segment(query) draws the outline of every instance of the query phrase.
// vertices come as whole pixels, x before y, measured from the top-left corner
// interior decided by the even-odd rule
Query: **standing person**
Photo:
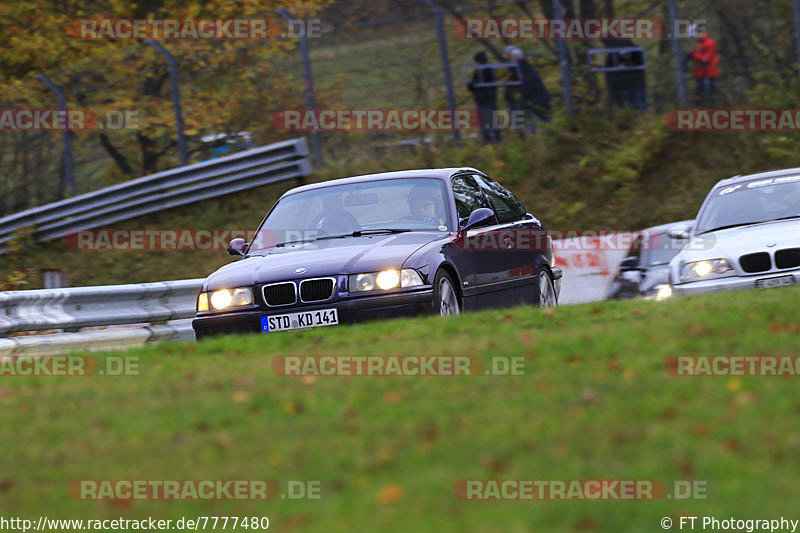
[[[626,104],[625,83],[620,71],[612,70],[604,72],[609,96],[611,107],[625,107]],[[620,54],[615,51],[611,51],[606,54],[605,68],[615,68],[620,66],[621,60]],[[610,49],[614,49],[618,48],[618,43],[614,40],[603,40],[604,44]]]
[[[715,99],[715,91],[716,79],[719,74],[719,55],[716,44],[708,32],[694,25],[689,28],[689,36],[698,41],[697,49],[687,55],[684,64],[693,59],[695,64],[694,73],[696,81],[695,106],[700,107],[705,97],[712,106]]]
[[[549,115],[551,108],[551,97],[544,85],[539,74],[526,58],[519,48],[512,46],[508,46],[504,49],[507,60],[517,65],[509,69],[509,76],[511,80],[520,81],[522,85],[507,86],[505,94],[507,102],[511,111],[523,111],[525,115],[525,122],[530,132],[534,134],[537,130],[535,122],[531,118],[530,114],[535,116],[544,123],[549,122]]]
[[[647,93],[647,87],[646,70],[643,68],[636,68],[628,73],[629,77],[630,105],[635,109],[642,112],[647,112],[649,109]],[[637,50],[633,50],[629,55],[630,67],[643,67],[645,64],[644,52]]]
[[[611,104],[615,107],[627,107],[644,112],[648,111],[646,74],[644,68],[636,68],[645,66],[645,60],[643,52],[639,50],[633,50],[621,51],[626,48],[630,49],[635,48],[635,44],[629,39],[622,40],[603,40],[604,44],[611,50],[606,54],[605,67],[620,67],[624,70],[609,71],[605,73]]]
[[[500,131],[496,128],[496,114],[498,109],[497,102],[497,91],[495,85],[486,86],[481,84],[491,84],[496,83],[497,77],[494,69],[490,67],[479,68],[474,69],[473,77],[467,87],[472,93],[478,110],[482,119],[481,131],[484,143],[499,142],[501,139]],[[473,59],[477,65],[485,65],[489,62],[485,52],[481,51],[476,53]]]

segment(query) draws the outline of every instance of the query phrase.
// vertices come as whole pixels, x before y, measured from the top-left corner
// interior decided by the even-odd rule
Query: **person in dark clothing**
[[[611,105],[618,107],[627,107],[644,112],[648,111],[646,75],[644,68],[633,68],[645,66],[645,60],[643,52],[637,50],[624,52],[610,51],[606,56],[605,67],[620,67],[630,69],[605,72]],[[611,50],[636,47],[632,40],[604,40],[604,44]]]
[[[508,77],[510,81],[519,81],[520,85],[507,85],[505,92],[506,100],[512,113],[516,111],[523,111],[525,115],[525,123],[529,131],[534,134],[537,130],[536,125],[532,118],[534,116],[544,123],[549,122],[549,114],[551,110],[551,97],[543,83],[539,74],[536,70],[524,56],[523,52],[518,47],[509,46],[504,49],[507,60],[517,65],[509,69]],[[520,135],[525,135],[523,130]]]
[[[490,67],[483,68],[475,68],[472,79],[468,85],[468,89],[472,92],[476,105],[482,119],[481,132],[485,143],[489,143],[502,140],[500,132],[496,127],[496,114],[498,109],[497,102],[497,87],[493,85],[488,86],[484,85],[496,83],[497,79],[496,73],[494,69]],[[485,65],[489,62],[486,53],[482,51],[475,54],[474,60],[477,65]]]

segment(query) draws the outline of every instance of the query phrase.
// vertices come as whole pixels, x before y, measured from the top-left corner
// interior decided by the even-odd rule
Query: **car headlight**
[[[218,310],[222,310],[233,307],[239,307],[251,305],[254,302],[252,289],[248,287],[240,287],[242,288],[222,289],[211,292],[209,297],[209,293],[201,293],[198,299],[198,311],[209,311],[209,299],[211,308]]]
[[[667,299],[671,297],[673,293],[671,286],[667,284],[663,284],[655,287],[655,297],[657,301],[661,301]]]
[[[348,283],[350,292],[365,292],[377,290],[389,290],[395,288],[404,288],[424,285],[420,276],[414,269],[404,269],[400,270],[392,269],[376,272],[350,275]]]
[[[733,269],[725,258],[720,258],[686,263],[681,267],[680,278],[682,282],[691,281],[695,281],[708,278],[714,275],[721,275]]]

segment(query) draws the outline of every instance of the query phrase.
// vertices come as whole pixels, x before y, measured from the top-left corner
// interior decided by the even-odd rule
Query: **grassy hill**
[[[613,302],[563,308],[547,314],[527,307],[451,318],[422,318],[272,335],[215,338],[201,343],[153,347],[124,353],[139,357],[144,375],[117,377],[0,377],[3,430],[0,434],[0,514],[30,518],[177,518],[209,515],[268,516],[274,531],[659,531],[661,518],[685,515],[748,518],[794,517],[800,482],[792,473],[800,469],[797,378],[679,378],[665,373],[665,359],[677,355],[798,355],[797,289],[781,289],[652,302]],[[637,502],[475,502],[456,499],[452,485],[462,479],[601,479],[707,480],[713,489],[708,500]],[[305,501],[227,502],[76,501],[67,497],[67,483],[79,479],[275,479],[285,493],[287,480],[320,480],[322,499]],[[525,375],[458,377],[342,377],[292,378],[275,375],[270,366],[276,355],[453,355],[525,357]]]

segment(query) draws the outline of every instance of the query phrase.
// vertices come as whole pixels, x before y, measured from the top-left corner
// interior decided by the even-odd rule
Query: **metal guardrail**
[[[150,283],[0,292],[0,334],[55,329],[71,329],[85,327],[160,322],[195,317],[196,299],[202,287],[203,278]]]
[[[189,341],[195,339],[190,320],[195,316],[196,298],[202,287],[203,278],[150,283],[36,290],[10,291],[0,293],[0,336],[18,332],[53,330],[68,330],[96,326],[116,326],[134,324],[148,324],[143,327],[123,327],[67,333],[41,334],[0,338],[0,355],[28,353],[45,354],[82,350],[110,349],[173,340]]]
[[[301,180],[312,173],[307,143],[303,137],[249,150],[232,155],[161,172],[43,206],[17,213],[0,219],[0,247],[13,239],[14,232],[24,227],[34,227],[37,239],[42,242],[62,237],[74,231],[90,229],[166,209],[259,186],[291,179]]]
[[[191,319],[170,322],[163,325],[152,325],[141,327],[125,327],[102,329],[72,333],[65,333],[19,336],[7,338],[0,338],[0,359],[4,356],[31,355],[39,356],[63,354],[73,352],[81,352],[105,350],[118,350],[164,342],[190,342],[195,340],[194,332],[191,326]]]

